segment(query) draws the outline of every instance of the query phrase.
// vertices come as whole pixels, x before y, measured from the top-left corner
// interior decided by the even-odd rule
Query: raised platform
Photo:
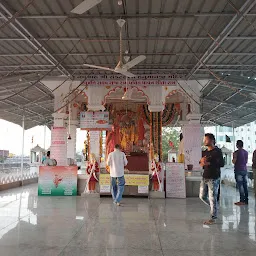
[[[200,176],[187,176],[186,179],[186,197],[199,197],[200,184],[202,179],[202,177]]]

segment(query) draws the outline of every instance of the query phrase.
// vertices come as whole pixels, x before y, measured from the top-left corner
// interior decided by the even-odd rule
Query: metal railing
[[[30,165],[27,163],[24,164],[23,171],[23,175],[21,174],[21,170],[20,163],[1,163],[0,166],[0,185],[7,184],[19,181],[26,180],[38,177],[38,172],[34,170],[36,169],[31,170]]]

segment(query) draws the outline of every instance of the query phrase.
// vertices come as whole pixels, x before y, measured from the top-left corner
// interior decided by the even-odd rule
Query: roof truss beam
[[[201,53],[181,52],[172,53],[166,52],[151,53],[137,52],[139,53],[131,52],[128,54],[133,56],[141,55],[152,56],[156,55],[171,56],[192,56],[195,54],[200,55],[205,53]],[[105,56],[111,56],[116,55],[114,56],[119,56],[120,54],[119,52],[113,53],[92,53],[79,52],[75,53],[54,53],[51,55],[56,56],[67,56],[65,55],[74,56],[78,56],[89,57],[94,56],[98,57]],[[225,56],[232,55],[243,56],[256,56],[256,52],[238,52],[226,53],[222,53],[216,52],[218,53],[214,53],[211,55],[218,56]],[[0,57],[29,57],[33,55],[34,56],[42,56],[42,54],[38,53],[37,54],[29,53],[16,53],[10,54],[0,53]]]
[[[200,68],[206,60],[207,61],[212,54],[217,49],[218,49],[221,44],[227,39],[229,35],[237,26],[244,18],[244,14],[245,15],[255,6],[256,2],[256,0],[246,0],[242,7],[240,8],[239,13],[236,13],[235,15],[231,20],[225,27],[221,32],[219,35],[209,47],[205,53],[200,59],[197,63],[192,69],[187,78],[188,79],[196,72],[200,69]]]
[[[212,64],[207,64],[204,66],[215,67],[252,67],[256,67],[256,64],[218,64],[214,64],[210,63]],[[162,67],[171,66],[190,66],[194,64],[173,64],[169,63],[163,64],[158,64],[154,63],[150,64],[144,64],[142,63],[139,65],[144,66],[164,66]],[[27,65],[22,65],[21,68],[23,67],[24,68],[43,67],[54,67],[54,65],[50,64],[29,64]],[[3,68],[17,68],[21,66],[19,65],[0,65],[0,69]],[[83,66],[83,62],[82,64],[69,64],[65,66],[67,67],[79,67]],[[108,64],[105,63],[100,65],[106,66],[110,65]],[[250,71],[249,69],[248,71]]]
[[[43,123],[37,119],[34,119],[29,116],[25,115],[24,114],[25,119],[29,120],[38,124],[38,125],[41,124]],[[24,116],[13,112],[7,111],[9,110],[4,110],[4,112],[9,113],[9,114],[21,117],[22,117]],[[5,119],[5,118],[0,115],[1,117],[1,118]]]
[[[151,67],[147,68],[136,68],[132,69],[133,71],[144,72],[150,71],[167,72],[174,72],[178,71],[186,73],[189,70],[186,68],[158,68],[154,67],[150,68]],[[43,72],[46,73],[50,71],[57,71],[57,69],[53,69],[53,70],[43,68],[45,69],[24,69],[16,70],[15,72],[16,74],[23,73],[30,73],[28,72],[35,73],[35,72],[39,73]],[[217,72],[236,72],[240,74],[242,72],[248,72],[248,69],[242,69],[222,68],[213,68],[210,70]],[[69,68],[68,70],[73,73],[74,72],[80,72],[80,71],[84,72],[88,72],[95,71],[99,72],[99,71],[98,69],[88,68],[84,68],[80,67],[82,68]],[[197,71],[209,73],[209,70],[204,68],[201,68]],[[0,73],[4,73],[3,74],[11,72],[13,70],[0,70]],[[104,71],[100,72],[101,73],[107,73]],[[155,64],[151,66],[157,66],[157,64]]]
[[[49,51],[44,48],[41,44],[18,20],[14,18],[15,19],[8,24],[25,40],[36,50],[40,53],[41,53],[44,58],[52,64],[56,66],[59,71],[64,75],[70,75],[70,74],[60,63],[58,66],[58,61],[53,57]],[[9,20],[8,16],[9,17],[13,18],[13,16],[11,12],[1,3],[0,2],[0,7],[3,11],[0,11],[0,15],[7,23]]]
[[[106,42],[115,41],[119,41],[120,39],[117,37],[107,37],[100,36],[96,37],[85,38],[77,37],[50,37],[52,38],[47,37],[35,38],[33,36],[33,42],[34,40],[39,41],[77,41],[81,40],[83,42],[93,42],[102,41]],[[160,36],[161,37],[150,36],[148,37],[142,36],[138,37],[125,37],[121,40],[126,41],[151,40],[158,40],[162,41],[171,40],[210,40],[212,39],[207,36],[190,36],[182,37]],[[256,36],[251,36],[247,35],[249,36],[228,36],[224,39],[235,40],[255,40]],[[0,41],[28,41],[26,38],[22,37],[1,37]]]
[[[201,101],[204,102],[207,104],[207,102],[217,103],[220,104],[220,103],[222,104],[226,104],[229,106],[227,107],[235,108],[240,107],[233,104],[228,103],[224,101],[221,101],[217,99],[216,100],[214,99],[210,99],[206,98]],[[252,110],[256,111],[256,110],[255,108],[245,107],[244,107],[245,109]]]
[[[194,54],[201,55],[204,53],[179,52],[173,53],[166,52],[150,53],[137,52],[139,53],[132,52],[128,54],[132,56],[143,55],[141,54],[148,56],[175,56],[193,56]],[[67,56],[65,55],[71,56],[75,56],[90,57],[94,56],[96,57],[107,56],[111,56],[116,55],[114,56],[119,56],[120,54],[119,52],[113,53],[90,53],[79,52],[75,53],[56,53],[51,55],[56,56]],[[218,56],[226,56],[230,55],[239,56],[256,56],[256,52],[233,52],[228,54],[224,53],[214,53],[211,55]],[[0,53],[0,57],[29,57],[33,55],[34,56],[42,56],[42,54],[24,53],[16,53],[10,54]]]
[[[205,12],[197,13],[199,12],[184,13],[171,12],[167,13],[146,13],[122,14],[122,18],[125,19],[129,19],[150,18],[159,19],[170,18],[174,18],[179,17],[177,18],[196,17],[226,17],[233,16],[237,13],[235,12]],[[21,15],[16,18],[19,19],[67,19],[65,18],[72,19],[108,19],[115,20],[120,17],[120,13],[111,13],[107,14],[101,13],[103,14],[94,14],[72,15]],[[256,16],[256,12],[251,13],[244,14],[247,16]],[[9,18],[11,18],[10,15]]]
[[[234,119],[234,120],[223,123],[223,126],[230,123],[234,123],[236,121],[241,121],[241,118],[237,119]],[[256,114],[255,112],[253,112],[248,114],[242,117],[244,118],[242,119],[247,118],[251,116]]]

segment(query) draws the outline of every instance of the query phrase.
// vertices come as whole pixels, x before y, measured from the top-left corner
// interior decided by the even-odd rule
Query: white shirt
[[[119,150],[115,149],[116,150],[108,155],[107,164],[110,168],[110,176],[113,177],[120,177],[124,176],[124,168],[128,163],[127,159],[124,153]]]

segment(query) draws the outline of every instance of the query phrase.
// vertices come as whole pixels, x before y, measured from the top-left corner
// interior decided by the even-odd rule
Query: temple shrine
[[[90,77],[80,78],[71,82],[58,77],[46,79],[42,82],[54,92],[55,100],[54,126],[67,128],[69,135],[66,146],[67,158],[70,162],[75,162],[76,142],[76,128],[88,131],[84,141],[84,165],[81,169],[80,179],[86,179],[84,171],[90,160],[90,154],[94,155],[100,168],[99,183],[97,190],[101,191],[99,187],[107,181],[108,169],[105,162],[109,153],[113,151],[115,144],[120,144],[128,159],[128,164],[126,168],[126,175],[146,175],[148,180],[149,175],[158,174],[158,170],[152,169],[152,163],[157,155],[157,162],[153,163],[157,166],[162,162],[162,126],[182,126],[182,131],[184,138],[182,142],[184,165],[185,170],[191,164],[195,170],[200,169],[198,162],[201,154],[201,129],[200,120],[201,116],[199,102],[201,86],[207,84],[209,80],[194,80],[186,81],[174,76],[162,75],[145,75],[140,78],[125,79],[121,76],[102,76],[98,75]],[[126,194],[137,194],[139,191],[133,192],[135,187],[131,186],[131,191]],[[53,155],[58,156],[58,148],[53,147]],[[149,182],[142,182],[141,185],[150,186]],[[160,182],[163,178],[156,176]],[[63,82],[65,86],[58,88]],[[106,193],[111,192],[106,189]],[[160,186],[154,185],[155,188]]]

